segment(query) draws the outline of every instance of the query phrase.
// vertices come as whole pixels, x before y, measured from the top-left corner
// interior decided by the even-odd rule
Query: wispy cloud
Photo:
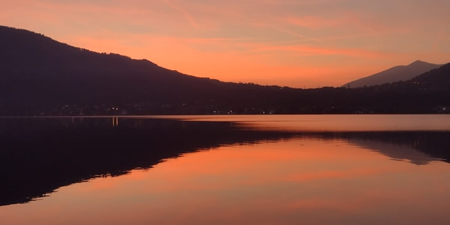
[[[255,48],[255,51],[270,51],[275,52],[273,51],[291,52],[299,54],[297,55],[309,56],[332,55],[349,56],[360,57],[377,58],[381,58],[390,55],[390,53],[385,53],[374,51],[370,51],[362,49],[342,48],[330,48],[317,46],[301,45],[290,45],[288,46],[262,46],[258,48]]]
[[[181,14],[192,27],[199,29],[200,27],[200,26],[196,20],[194,18],[188,11],[187,9],[186,9],[182,6],[175,3],[171,0],[161,0],[162,2],[172,9]]]
[[[305,16],[303,17],[290,17],[282,19],[281,21],[286,23],[292,25],[309,28],[314,29],[328,28],[333,27],[337,27],[345,25],[349,20],[345,17],[341,18],[329,18],[327,19],[319,17],[313,16]]]

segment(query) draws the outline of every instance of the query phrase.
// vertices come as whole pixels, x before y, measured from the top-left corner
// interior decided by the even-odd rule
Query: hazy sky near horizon
[[[406,65],[418,59],[434,63],[450,63],[450,0],[379,0],[375,1],[353,0],[229,0],[225,1],[205,0],[12,0],[0,0],[0,24],[35,31],[62,42],[100,52],[113,52],[139,59],[145,58],[161,66],[199,77],[209,77],[226,81],[284,85],[298,87],[339,86],[349,81],[372,74],[396,65]]]

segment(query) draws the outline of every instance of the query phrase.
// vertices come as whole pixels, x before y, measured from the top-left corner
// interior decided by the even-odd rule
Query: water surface
[[[450,125],[448,116],[363,116],[359,117],[343,116],[246,116],[230,117],[198,116],[194,117],[154,117],[32,118],[0,119],[0,178],[3,182],[0,188],[0,220],[2,225],[43,224],[268,224],[448,224],[450,217],[447,212],[450,207],[450,156],[448,147],[450,143]]]

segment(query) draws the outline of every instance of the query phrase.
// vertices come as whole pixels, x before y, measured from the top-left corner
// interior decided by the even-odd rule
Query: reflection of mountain
[[[229,122],[184,122],[169,120],[102,118],[92,119],[69,118],[65,119],[0,119],[0,181],[0,205],[24,203],[52,192],[57,188],[101,176],[119,176],[138,168],[149,168],[167,158],[178,157],[182,154],[232,144],[247,143],[305,137],[323,139],[342,139],[374,150],[395,159],[406,159],[416,164],[425,164],[437,158],[443,158],[449,161],[450,155],[445,147],[449,145],[450,136],[449,132],[421,133],[376,133],[311,133],[271,131],[244,129]]]
[[[352,139],[350,142],[362,147],[378,152],[391,158],[395,160],[401,161],[405,160],[417,165],[425,165],[432,161],[436,161],[439,159],[430,156],[422,152],[407,145],[388,143],[376,140]]]
[[[395,160],[405,160],[417,165],[425,165],[433,161],[443,160],[450,163],[450,153],[449,149],[450,143],[450,132],[368,132],[366,133],[361,133],[345,134],[344,138],[350,142],[359,146],[373,150],[389,157]]]
[[[23,203],[51,192],[60,187],[94,178],[100,176],[117,176],[125,174],[135,168],[149,168],[165,159],[179,156],[184,153],[197,151],[234,143],[251,143],[261,140],[276,140],[282,138],[291,138],[293,134],[274,132],[252,131],[235,128],[231,123],[183,122],[164,120],[151,120],[107,118],[103,119],[18,119],[0,120],[0,179],[2,183],[0,187],[0,205]]]

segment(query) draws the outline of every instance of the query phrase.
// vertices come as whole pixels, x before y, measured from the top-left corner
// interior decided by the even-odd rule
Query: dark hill
[[[61,43],[39,34],[24,30],[0,26],[0,115],[35,114],[42,114],[42,110],[49,114],[77,114],[82,112],[86,114],[105,114],[110,106],[136,106],[128,113],[177,113],[190,114],[194,113],[229,112],[229,108],[238,106],[244,111],[246,106],[249,113],[260,113],[259,108],[278,102],[277,96],[282,88],[275,86],[263,86],[251,84],[242,84],[221,82],[207,78],[199,78],[163,68],[147,60],[134,60],[123,55],[98,53]],[[190,108],[174,109],[175,105],[191,106]],[[63,112],[61,108],[66,106],[70,108]],[[290,95],[288,91],[282,92]]]
[[[410,80],[420,75],[433,69],[439,68],[441,65],[431,64],[426,62],[420,61],[416,61],[406,66],[397,66],[381,72],[376,74],[347,83],[342,87],[349,87],[354,88],[368,86],[372,86],[401,81],[405,81]]]
[[[135,101],[147,101],[151,99],[157,99],[163,102],[181,96],[178,94],[189,91],[191,97],[198,97],[200,93],[194,90],[210,90],[218,82],[207,79],[198,78],[162,68],[153,63],[146,60],[133,60],[127,57],[115,54],[101,54],[60,43],[42,35],[23,30],[14,29],[0,26],[0,69],[1,73],[0,80],[3,85],[1,89],[2,96],[8,98],[0,100],[8,101],[12,99],[26,103],[53,104],[89,103],[110,102],[117,103]]]
[[[450,64],[447,64],[438,69],[433,70],[429,72],[423,74],[409,81],[410,84],[415,85],[423,89],[442,90],[448,90],[450,87]]]

